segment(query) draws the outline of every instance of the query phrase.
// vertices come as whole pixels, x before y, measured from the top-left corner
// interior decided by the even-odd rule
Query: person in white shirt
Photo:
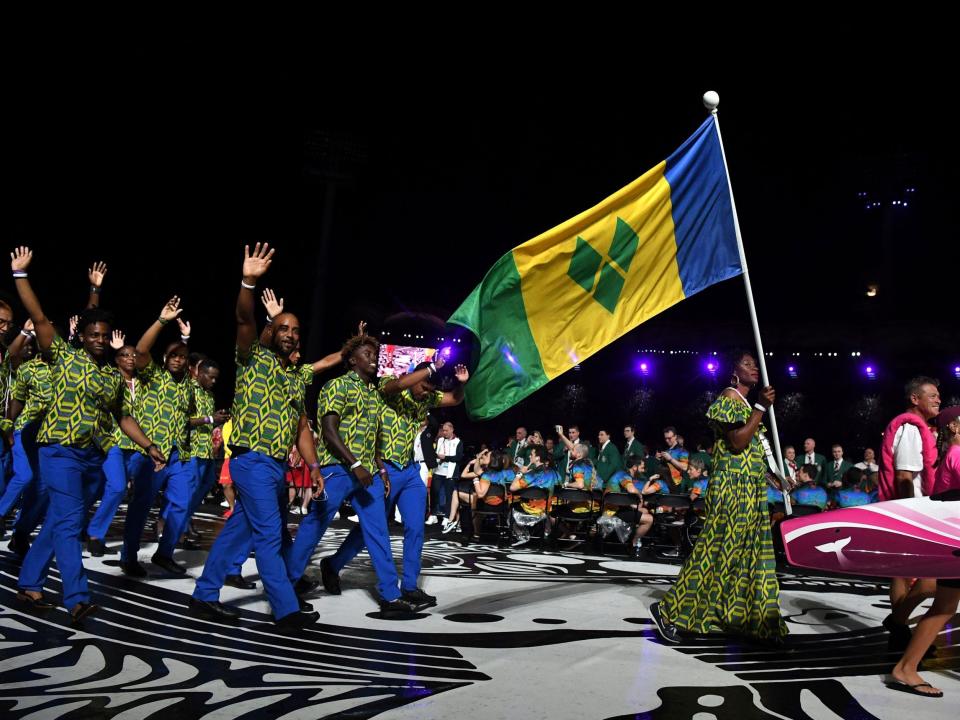
[[[892,578],[890,590],[891,614],[884,619],[883,626],[890,634],[889,649],[901,651],[908,645],[912,634],[908,622],[913,610],[926,599],[932,597],[936,589],[936,581],[930,579]],[[919,428],[911,424],[905,423],[898,428],[893,441],[893,458],[894,476],[898,498],[921,497],[921,481],[923,468],[922,439]],[[914,414],[929,422],[939,414],[941,403],[937,380],[922,376],[911,379],[905,387],[905,394],[908,405],[905,412]]]
[[[799,468],[796,458],[796,449],[792,446],[789,445],[784,447],[784,471],[788,478],[792,483],[796,483],[797,479],[797,472]]]
[[[864,451],[863,461],[856,463],[853,467],[863,470],[868,473],[873,474],[878,473],[879,468],[875,461],[875,451],[871,448],[866,448]]]
[[[463,447],[460,439],[456,437],[453,423],[448,421],[442,425],[436,445],[437,468],[434,470],[431,489],[432,502],[431,507],[432,513],[425,523],[431,525],[449,516],[450,512],[450,507],[456,479],[459,475],[459,466],[463,458]]]

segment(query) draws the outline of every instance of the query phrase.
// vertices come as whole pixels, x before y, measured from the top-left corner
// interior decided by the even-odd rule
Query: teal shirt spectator
[[[849,487],[840,489],[837,494],[837,501],[838,507],[843,508],[855,507],[869,504],[877,501],[871,497],[871,494],[864,491],[858,487]]]
[[[620,493],[627,492],[623,485],[628,482],[635,482],[633,477],[625,470],[619,470],[610,475],[604,487],[605,492]]]
[[[826,490],[822,487],[815,485],[804,485],[794,490],[791,494],[792,502],[797,504],[817,506],[822,510],[826,508],[828,500],[828,496]]]

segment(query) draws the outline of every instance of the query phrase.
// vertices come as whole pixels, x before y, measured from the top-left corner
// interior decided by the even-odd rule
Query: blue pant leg
[[[113,446],[108,452],[103,464],[103,471],[106,478],[106,482],[99,506],[87,528],[88,537],[101,539],[105,538],[116,512],[126,493],[127,487],[127,459],[124,451],[117,446]],[[136,451],[125,451],[128,453]]]
[[[175,547],[186,528],[189,517],[189,508],[195,489],[196,479],[195,468],[187,462],[182,462],[176,450],[172,454],[166,470],[166,486],[165,495],[167,502],[164,530],[156,553],[163,557],[172,558]]]
[[[217,482],[214,460],[197,458],[191,458],[189,463],[193,466],[196,479],[196,483],[195,490],[191,499],[189,515],[191,518],[200,506],[203,500]]]
[[[122,562],[135,562],[140,548],[140,541],[151,507],[163,480],[163,472],[155,472],[152,459],[137,451],[130,461],[128,469],[133,485],[133,496],[128,506],[124,532],[124,542],[120,558]]]
[[[39,422],[30,428],[31,432],[24,431],[21,437],[24,450],[31,468],[33,481],[26,488],[22,497],[21,508],[16,519],[14,528],[16,534],[26,536],[32,534],[41,524],[46,516],[49,502],[49,498],[39,466],[39,447],[36,443],[36,433],[39,429]]]
[[[40,534],[25,558],[21,573],[20,586],[25,589],[39,590],[45,581],[50,561],[55,555],[63,586],[64,605],[70,609],[79,602],[89,602],[89,595],[82,560],[80,537],[85,517],[85,502],[91,497],[100,479],[100,452],[94,448],[80,449],[54,445],[41,447],[40,456],[41,471],[47,479],[46,485],[50,499],[49,513]]]
[[[8,481],[13,471],[11,449],[6,445],[6,441],[0,436],[0,496],[4,493],[6,489]]]
[[[325,491],[327,496],[326,500],[315,500],[311,502],[309,514],[305,516],[300,525],[294,541],[286,550],[284,554],[288,573],[291,582],[296,582],[303,574],[316,547],[343,501],[348,497],[355,487],[355,479],[341,465],[322,467]]]
[[[233,512],[217,537],[205,562],[202,573],[197,581],[193,597],[199,600],[214,602],[219,600],[219,593],[224,584],[227,575],[238,574],[235,570],[237,560],[242,554],[244,561],[252,548],[252,529],[242,497],[237,496]]]
[[[18,430],[13,433],[13,445],[10,454],[13,470],[11,478],[4,489],[0,498],[0,517],[5,516],[11,511],[34,478],[34,469],[24,447],[23,431]]]
[[[375,473],[372,484],[367,488],[356,485],[351,497],[351,503],[358,515],[360,527],[363,534],[364,541],[378,578],[378,590],[381,598],[387,602],[399,598],[398,575],[392,554],[386,517],[384,510],[384,487],[382,477]]]
[[[419,468],[415,463],[399,471],[391,473],[391,501],[396,503],[403,521],[404,534],[403,543],[403,571],[401,583],[401,591],[416,590],[421,568],[421,560],[424,537],[424,524],[427,490],[419,476]]]

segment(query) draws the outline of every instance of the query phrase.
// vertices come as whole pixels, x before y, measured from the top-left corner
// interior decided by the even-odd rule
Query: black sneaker
[[[195,528],[191,522],[185,534],[188,539],[196,541],[200,539],[201,535]]]
[[[661,638],[666,642],[670,644],[678,644],[682,642],[679,632],[675,626],[664,621],[660,613],[660,602],[655,602],[650,607],[650,614],[655,623],[658,632]]]
[[[416,612],[417,608],[403,598],[399,598],[390,602],[384,601],[380,601],[380,614],[382,619],[395,619],[408,617]]]
[[[247,580],[241,575],[227,575],[223,584],[244,590],[254,590],[257,586],[255,582]]]
[[[137,578],[146,578],[148,575],[146,568],[136,560],[121,563],[120,568],[122,573],[127,576]]]
[[[413,590],[407,591],[403,591],[401,598],[412,605],[419,609],[436,606],[437,604],[437,598],[426,593],[421,588],[416,588]]]
[[[79,602],[70,611],[71,622],[74,626],[81,624],[84,619],[100,609],[98,605],[84,602]]]
[[[179,575],[184,575],[188,572],[186,566],[180,564],[171,558],[165,557],[155,553],[151,558],[151,562],[159,567],[172,574]]]
[[[15,531],[8,546],[8,550],[18,556],[22,560],[24,559],[30,547],[30,540],[29,535]]]
[[[228,621],[234,621],[238,619],[240,615],[239,611],[229,606],[223,604],[217,601],[205,601],[190,597],[189,610],[190,614],[201,619],[209,620]]]
[[[276,627],[282,630],[291,630],[302,629],[316,623],[319,618],[319,613],[315,611],[309,612],[298,611],[275,620]]]
[[[117,549],[107,547],[102,539],[96,538],[90,538],[87,542],[87,549],[92,557],[101,557],[118,553]]]
[[[311,603],[307,600],[303,598],[298,597],[299,607],[301,612],[313,612],[313,607]]]
[[[304,575],[294,584],[295,593],[299,596],[307,595],[314,591],[320,584],[319,580],[312,579]]]
[[[338,574],[331,566],[328,558],[323,558],[320,563],[321,577],[322,583],[326,591],[332,595],[341,595],[340,579]]]

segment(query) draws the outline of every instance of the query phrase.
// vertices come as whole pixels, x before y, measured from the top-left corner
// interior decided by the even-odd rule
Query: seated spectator
[[[653,516],[643,503],[642,488],[649,482],[643,473],[644,462],[641,456],[632,455],[627,458],[627,469],[615,472],[608,481],[604,489],[605,493],[629,493],[637,496],[637,504],[634,508],[610,506],[604,506],[602,516],[598,522],[604,537],[611,532],[616,532],[620,541],[625,543],[633,531],[634,538],[633,545],[635,555],[639,556],[642,546],[642,539],[649,531],[653,524]],[[637,527],[631,526],[636,517]]]
[[[509,490],[514,493],[530,487],[543,488],[552,494],[553,489],[562,482],[559,474],[551,465],[543,463],[539,455],[540,448],[530,447],[530,462],[517,471]],[[520,499],[512,504],[512,517],[514,525],[514,533],[518,539],[513,545],[520,545],[530,541],[530,529],[541,522],[546,522],[545,533],[550,531],[550,519],[547,513],[552,497],[541,500]]]
[[[704,461],[700,458],[695,457],[690,459],[687,472],[687,477],[683,484],[683,488],[684,492],[689,492],[691,502],[696,501],[699,497],[704,497],[707,489],[709,479],[707,475]]]
[[[865,471],[871,474],[875,474],[879,472],[879,468],[875,460],[875,451],[871,448],[866,448],[864,451],[863,460],[855,464],[854,467]]]
[[[858,467],[851,467],[844,476],[843,487],[837,492],[837,507],[842,508],[855,507],[876,502],[876,492],[872,494],[864,489],[864,480],[870,475]]]
[[[796,504],[816,506],[822,510],[826,509],[828,501],[827,490],[817,483],[818,466],[814,464],[806,464],[798,469],[798,480],[799,484],[791,493],[791,501]]]
[[[449,520],[445,521],[442,528],[442,533],[445,534],[460,530],[461,503],[466,503],[466,507],[472,510],[476,508],[476,498],[479,491],[480,479],[491,465],[492,453],[488,450],[482,450],[465,466],[459,479],[473,481],[474,487],[474,494],[466,493],[459,490],[454,494],[451,503],[451,514]],[[499,470],[499,458],[496,463]],[[472,512],[468,516],[472,519]],[[489,480],[486,487],[489,488]]]

